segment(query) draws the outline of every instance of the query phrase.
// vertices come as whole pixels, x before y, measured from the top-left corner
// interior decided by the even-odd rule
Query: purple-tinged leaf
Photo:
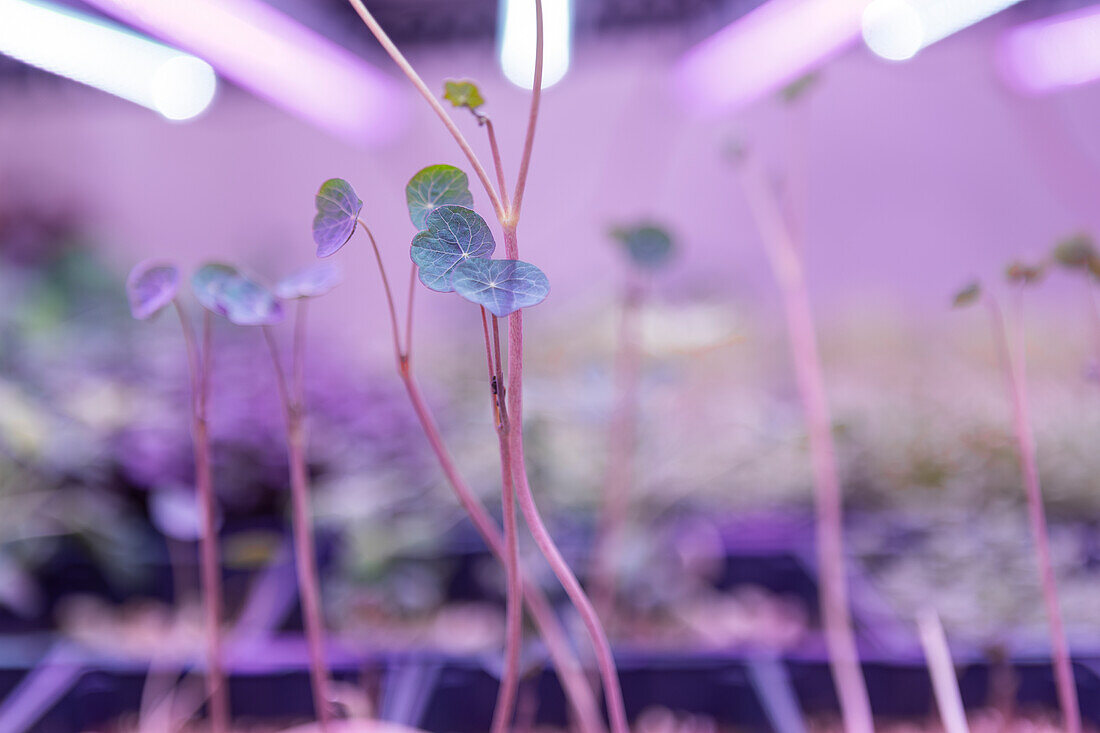
[[[342,179],[334,178],[324,182],[315,197],[316,213],[312,227],[314,240],[317,246],[317,257],[327,257],[333,255],[347,243],[353,234],[363,203],[349,183]]]
[[[283,321],[284,313],[281,303],[270,290],[254,280],[239,275],[226,281],[218,297],[219,303],[224,309],[224,315],[232,323],[244,326],[270,325]]]
[[[177,268],[170,264],[146,260],[136,265],[129,274],[126,286],[131,312],[135,319],[146,320],[171,303],[177,294],[180,282],[180,275]]]
[[[461,170],[453,166],[440,164],[426,167],[412,177],[406,187],[406,198],[411,221],[418,230],[424,230],[426,226],[426,219],[433,209],[446,205],[455,205],[472,208],[473,198],[469,190],[467,175]]]
[[[340,269],[333,262],[321,262],[285,277],[275,285],[275,294],[280,298],[286,300],[317,297],[326,294],[341,282],[342,276]]]
[[[208,263],[200,268],[192,277],[192,287],[199,302],[207,309],[238,325],[269,325],[280,322],[284,316],[282,306],[271,291],[256,281],[242,274],[234,267],[220,263]]]
[[[236,268],[222,263],[207,263],[202,266],[192,275],[191,282],[192,290],[196,298],[203,307],[218,315],[225,316],[226,312],[219,299],[220,294],[229,280],[240,276]]]
[[[451,273],[458,264],[470,258],[488,257],[495,249],[495,242],[492,232],[483,218],[471,209],[456,205],[444,205],[433,209],[425,219],[425,229],[414,237],[411,248],[411,259],[417,264],[420,280],[427,287],[438,292],[450,292],[454,290],[451,284]]]
[[[468,300],[483,306],[498,317],[506,316],[519,309],[536,305],[546,299],[550,289],[546,275],[536,266],[517,260],[497,260],[481,258],[471,258],[455,267],[452,281],[455,292]]]

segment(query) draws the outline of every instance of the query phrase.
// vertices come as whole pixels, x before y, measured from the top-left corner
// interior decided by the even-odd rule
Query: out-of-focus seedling
[[[271,327],[285,319],[284,308],[275,292],[229,265],[211,262],[199,269],[191,280],[196,296],[209,311],[221,315],[236,325],[261,327],[272,357],[279,396],[286,420],[291,492],[293,538],[303,620],[310,660],[311,681],[315,710],[321,730],[327,730],[330,718],[327,668],[324,652],[324,626],[310,508],[310,487],[307,463],[302,400],[302,367],[305,331],[304,299],[325,293],[339,281],[339,274],[334,266],[325,264],[288,277],[278,284],[278,291],[297,301],[291,382],[287,378]],[[347,240],[336,212],[350,201],[338,187],[329,187],[330,195],[325,198],[326,216],[319,215],[315,225],[324,231],[327,245],[338,248]]]
[[[1026,347],[1022,318],[1022,289],[1040,279],[1043,267],[1014,263],[1006,269],[1006,277],[1013,289],[1015,312],[1011,322],[1012,332],[998,301],[992,293],[984,292],[979,282],[970,283],[953,297],[955,307],[965,307],[984,301],[990,315],[993,334],[1013,413],[1013,427],[1019,465],[1024,484],[1030,526],[1035,546],[1043,598],[1050,632],[1055,681],[1066,732],[1081,733],[1081,720],[1075,681],[1061,613],[1051,555],[1040,480],[1037,465],[1035,441],[1031,426],[1030,407],[1026,379]]]
[[[200,507],[200,576],[206,643],[206,670],[205,681],[209,707],[210,726],[213,733],[226,733],[230,718],[229,700],[222,659],[222,595],[220,554],[216,523],[216,499],[213,488],[211,454],[207,422],[210,362],[210,318],[204,312],[201,347],[191,322],[178,297],[181,278],[178,269],[172,264],[146,261],[134,266],[127,280],[127,292],[133,317],[145,321],[171,305],[178,315],[185,342],[191,392],[191,422],[197,499]]]
[[[807,424],[814,482],[817,556],[821,574],[820,593],[821,616],[830,664],[846,730],[852,733],[873,733],[873,720],[867,688],[860,664],[849,604],[843,540],[843,506],[831,417],[818,347],[812,307],[806,280],[804,256],[801,240],[797,202],[789,202],[785,213],[780,195],[770,184],[751,152],[746,150],[738,156],[737,165],[744,190],[784,302],[788,336],[800,399]]]
[[[1088,371],[1093,377],[1100,372],[1100,308],[1096,303],[1095,281],[1100,278],[1100,255],[1091,236],[1086,233],[1077,233],[1058,242],[1051,252],[1051,262],[1071,272],[1078,273],[1083,277],[1087,316],[1089,320],[1093,343],[1093,359]]]
[[[639,375],[641,370],[642,350],[641,315],[647,299],[652,277],[667,266],[675,251],[671,235],[662,227],[649,223],[614,228],[610,233],[630,264],[621,298],[618,344],[614,367],[615,399],[609,424],[607,465],[602,498],[602,509],[591,570],[592,595],[602,617],[610,623],[614,621],[616,606],[615,570],[629,510],[629,496],[633,476],[632,467],[637,437]]]

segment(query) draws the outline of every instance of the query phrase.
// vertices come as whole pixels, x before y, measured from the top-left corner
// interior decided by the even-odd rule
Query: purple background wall
[[[668,284],[674,290],[711,294],[729,292],[769,309],[775,305],[772,283],[735,176],[720,152],[735,138],[748,142],[780,166],[799,128],[807,131],[809,258],[814,294],[827,314],[864,306],[940,314],[950,292],[971,275],[995,276],[1008,257],[1040,255],[1058,235],[1100,224],[1095,120],[1100,119],[1100,88],[1090,86],[1037,100],[1015,99],[996,79],[991,45],[1004,24],[994,21],[941,43],[904,65],[882,62],[857,44],[828,66],[806,109],[792,116],[772,99],[721,119],[697,120],[678,106],[668,87],[671,66],[689,42],[683,34],[642,35],[581,43],[570,76],[546,94],[521,232],[523,256],[545,268],[555,286],[552,300],[533,315],[534,322],[602,298],[600,269],[618,264],[604,234],[609,224],[648,216],[666,222],[679,235],[684,251]],[[189,124],[171,124],[144,110],[87,90],[60,86],[31,92],[9,88],[0,102],[0,187],[69,201],[92,214],[96,231],[121,270],[143,256],[172,256],[191,266],[207,257],[239,258],[270,278],[311,260],[311,197],[321,180],[337,174],[356,184],[399,290],[404,292],[408,242],[413,232],[404,211],[403,184],[414,171],[433,162],[465,163],[426,106],[409,92],[410,124],[401,137],[385,149],[355,149],[225,84],[208,114]],[[448,75],[478,79],[498,127],[510,172],[520,145],[528,96],[503,80],[488,44],[416,51],[409,54],[432,86]],[[332,315],[347,307],[379,316],[356,319],[355,326],[385,336],[378,282],[363,241],[341,254],[351,283],[318,308]],[[480,152],[487,147],[472,118],[460,121]],[[420,303],[441,313],[448,300],[427,294]],[[1057,300],[1065,280],[1058,280],[1041,297]],[[472,189],[484,215],[485,195],[473,184]]]

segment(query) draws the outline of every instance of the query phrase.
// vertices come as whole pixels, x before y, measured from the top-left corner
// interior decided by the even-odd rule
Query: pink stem
[[[184,335],[192,387],[199,390],[192,392],[192,431],[197,493],[201,511],[200,567],[206,640],[207,671],[205,681],[212,733],[226,733],[229,727],[230,711],[228,692],[222,660],[222,643],[221,610],[223,604],[220,565],[220,553],[216,522],[216,499],[213,488],[211,455],[206,417],[210,334],[210,319],[204,312],[203,354],[200,358],[193,330],[178,301],[173,301]]]
[[[500,396],[503,392],[503,373],[500,368],[499,333],[495,315],[493,331],[496,343],[497,366],[494,371],[492,351],[485,311],[483,306],[481,312],[484,331],[494,417],[494,428],[498,437],[501,461],[502,487],[502,510],[505,550],[502,558],[506,573],[506,622],[504,667],[491,727],[492,733],[507,733],[511,724],[518,692],[520,653],[522,642],[522,589],[519,571],[518,536],[515,515],[511,457],[507,440],[507,414],[500,404]]]
[[[492,120],[488,116],[482,115],[478,115],[479,123],[485,125],[491,153],[493,159],[496,176],[501,198],[502,208],[506,211],[510,210],[510,205],[506,185],[502,159],[499,149]]]
[[[521,571],[524,602],[545,644],[557,671],[564,691],[577,716],[579,728],[587,733],[600,733],[603,728],[592,692],[571,649],[567,636],[543,591],[526,573]],[[505,545],[499,529],[458,471],[443,441],[434,417],[424,401],[414,377],[408,371],[401,374],[410,401],[436,457],[456,496],[492,553],[503,563]]]
[[[507,220],[513,227],[518,224],[530,163],[540,106],[544,58],[544,24],[542,0],[534,0],[536,13],[536,39],[534,75],[531,101],[523,151],[517,177],[512,207],[508,213]],[[502,224],[505,223],[502,216]]]
[[[619,551],[629,506],[629,495],[632,478],[632,465],[635,446],[641,352],[638,329],[642,291],[639,284],[630,282],[623,300],[619,334],[619,348],[615,363],[616,403],[610,422],[608,466],[603,495],[603,509],[592,576],[592,593],[595,605],[602,617],[611,622],[615,609],[615,559]]]
[[[264,326],[263,331],[274,365],[280,398],[283,406],[287,429],[287,443],[290,466],[292,509],[292,526],[297,576],[300,588],[300,598],[310,663],[310,674],[315,710],[322,733],[328,729],[330,718],[327,668],[324,651],[324,626],[310,505],[310,482],[305,454],[305,439],[301,406],[290,392],[274,338],[269,327]],[[293,362],[300,363],[302,357],[296,353]],[[301,349],[302,343],[296,340],[295,347]]]
[[[520,509],[536,544],[552,569],[580,616],[592,643],[611,721],[611,733],[630,733],[616,668],[606,633],[592,604],[558,549],[545,525],[537,508],[528,480],[525,463],[522,424],[522,388],[523,342],[522,310],[516,310],[509,317],[508,378],[507,410],[509,415],[509,444],[513,465],[513,477]],[[518,243],[514,226],[504,226],[506,250],[511,258],[518,259]]]
[[[803,263],[777,205],[753,162],[746,161],[742,180],[784,301],[788,334],[799,392],[808,427],[815,492],[817,552],[821,575],[821,611],[826,644],[846,730],[850,733],[873,733],[873,720],[866,685],[862,674],[849,608],[843,543],[842,500],[832,435],[832,422],[826,396]]]
[[[1084,278],[1085,295],[1087,302],[1093,345],[1093,368],[1100,371],[1100,310],[1097,305],[1094,289],[1094,277],[1091,273],[1086,272]]]
[[[453,120],[411,65],[381,27],[361,0],[348,0],[383,48],[435,112],[467,158],[485,189],[498,218],[505,217],[505,209],[486,172],[473,150]]]
[[[411,404],[439,464],[459,501],[488,547],[501,563],[505,564],[505,542],[498,527],[462,477],[443,441],[437,424],[421,393],[412,371],[411,357],[412,309],[416,266],[411,273],[406,329],[405,351],[398,348],[397,319],[393,318],[396,365]],[[581,733],[601,733],[604,729],[594,698],[559,620],[541,588],[520,569],[524,603],[544,642],[561,681],[563,690],[575,713]],[[392,293],[387,286],[385,292],[390,309],[394,310]],[[380,256],[377,260],[383,282],[387,282]]]
[[[1017,316],[1015,358],[1010,345],[1005,319],[994,297],[986,296],[986,302],[990,311],[995,340],[1005,373],[1013,412],[1013,425],[1018,451],[1018,458],[1024,481],[1030,526],[1036,548],[1043,597],[1050,631],[1055,679],[1067,733],[1080,733],[1081,721],[1076,686],[1057,593],[1056,581],[1052,563],[1047,527],[1037,466],[1034,438],[1031,428],[1030,410],[1026,385],[1026,366],[1023,331],[1023,325]]]

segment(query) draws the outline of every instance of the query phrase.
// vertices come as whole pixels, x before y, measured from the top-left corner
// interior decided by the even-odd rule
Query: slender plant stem
[[[360,218],[358,221],[363,230],[367,233],[381,274],[384,289],[389,310],[395,353],[400,361],[405,359],[406,353],[401,344],[395,303],[377,243],[371,231]],[[410,321],[407,325],[407,330],[411,333],[411,315],[409,315]],[[411,314],[411,302],[409,310]]]
[[[456,124],[419,75],[388,36],[361,0],[349,0],[352,6],[387,53],[436,113],[469,161],[479,179],[484,187],[498,218],[504,218],[506,211],[484,168],[471,147]]]
[[[928,665],[943,726],[946,733],[969,733],[969,731],[955,670],[941,622],[935,611],[931,609],[925,609],[917,613],[918,632]]]
[[[510,211],[510,206],[505,179],[502,158],[499,149],[493,123],[490,117],[486,115],[478,115],[479,123],[485,125],[491,153],[497,178],[497,184],[500,192],[502,207],[505,211]]]
[[[544,24],[542,0],[534,0],[536,15],[536,36],[534,76],[530,108],[523,150],[521,156],[512,206],[508,214],[508,219],[514,227],[518,223],[529,170],[541,100],[544,58]]]
[[[614,369],[617,395],[610,422],[608,464],[604,487],[602,513],[592,572],[592,596],[596,607],[605,621],[612,625],[616,606],[615,560],[620,550],[629,507],[629,500],[636,435],[641,348],[638,330],[640,309],[643,295],[641,285],[633,280],[627,285],[622,304],[619,332],[619,346]]]
[[[817,553],[821,576],[821,609],[825,639],[846,731],[850,733],[872,733],[873,719],[866,686],[861,670],[849,607],[843,543],[842,500],[833,442],[831,416],[826,397],[809,296],[802,260],[772,193],[752,159],[744,162],[742,182],[784,301],[789,341],[794,363],[797,384],[807,423],[815,490]]]
[[[194,332],[190,322],[178,301],[173,301],[183,332],[188,358],[192,395],[191,421],[197,495],[199,500],[202,533],[199,541],[203,612],[206,631],[206,656],[207,668],[205,683],[209,706],[211,733],[226,733],[229,727],[230,711],[228,692],[222,658],[222,593],[219,542],[216,523],[216,499],[213,488],[211,452],[206,417],[210,340],[210,321],[204,311],[203,354],[199,354]]]
[[[1040,481],[1038,473],[1034,438],[1031,427],[1030,410],[1026,385],[1026,368],[1023,327],[1017,311],[1014,355],[1004,316],[995,299],[987,294],[985,301],[990,312],[997,349],[1005,371],[1013,412],[1013,425],[1018,451],[1018,458],[1025,488],[1029,519],[1038,561],[1042,593],[1048,620],[1056,685],[1067,733],[1081,733],[1081,719],[1075,681],[1058,598],[1056,581],[1053,568]]]
[[[321,590],[319,581],[310,505],[310,482],[305,452],[305,437],[302,407],[291,393],[276,343],[269,327],[263,326],[263,333],[271,354],[286,423],[292,506],[292,525],[299,593],[310,663],[310,672],[315,711],[322,733],[328,729],[330,720],[328,681],[328,672],[324,649],[324,623],[320,597]],[[304,329],[304,312],[298,311],[299,322]],[[300,364],[303,356],[295,353],[293,363]],[[305,342],[295,339],[295,349],[301,349]]]
[[[522,640],[522,589],[519,570],[518,536],[515,513],[511,458],[507,438],[507,414],[498,401],[503,391],[503,374],[499,367],[499,334],[494,315],[494,333],[496,341],[497,368],[494,369],[493,355],[485,309],[480,307],[485,341],[495,431],[498,437],[501,460],[502,512],[504,532],[504,546],[503,563],[506,573],[506,613],[504,666],[490,733],[507,733],[511,725],[518,691],[520,655]]]
[[[592,639],[604,686],[614,733],[628,733],[620,686],[606,635],[590,602],[556,548],[539,515],[527,479],[523,448],[522,419],[522,310],[509,315],[508,397],[505,404],[509,417],[508,442],[513,469],[513,477],[521,509],[541,551],[551,564],[581,616]],[[349,0],[358,13],[381,44],[439,116],[467,157],[489,195],[504,232],[506,251],[511,259],[518,259],[516,228],[532,152],[542,87],[544,32],[541,0],[534,0],[536,8],[536,57],[531,108],[511,210],[505,211],[482,165],[449,116],[402,54],[398,50],[360,0]],[[414,386],[406,359],[401,359],[400,368],[407,387]],[[443,464],[442,442],[432,445]],[[431,441],[432,436],[422,412],[418,411]],[[569,680],[563,676],[563,686]]]
[[[1095,290],[1094,276],[1090,272],[1086,272],[1084,278],[1084,293],[1086,300],[1086,306],[1089,314],[1090,328],[1092,337],[1093,369],[1100,371],[1100,309],[1097,304]]]
[[[414,306],[414,298],[416,289],[417,273],[417,267],[414,262],[410,268],[410,274],[406,310],[404,351],[398,350],[396,355],[408,370],[412,352],[412,342]]]
[[[572,650],[566,633],[541,588],[520,568],[524,602],[556,669],[565,694],[576,715],[579,729],[584,733],[600,733],[604,730],[592,691]],[[417,418],[442,470],[457,498],[493,555],[504,565],[506,546],[499,529],[483,505],[465,482],[443,440],[437,423],[421,392],[412,369],[409,351],[397,351],[395,355],[399,374]],[[411,348],[412,316],[412,289],[410,289],[409,308],[406,324],[407,331],[406,348]],[[385,283],[386,278],[383,264],[379,258],[380,275]],[[389,306],[393,308],[392,292],[385,290]],[[415,266],[410,280],[415,279]],[[396,318],[393,323],[396,330]]]

